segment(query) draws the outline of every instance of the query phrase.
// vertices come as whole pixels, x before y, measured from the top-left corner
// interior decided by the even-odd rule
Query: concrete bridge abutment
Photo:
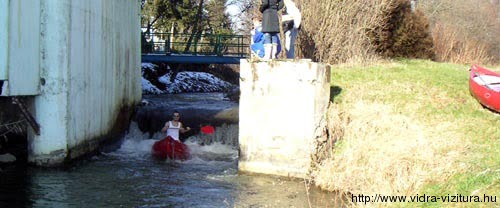
[[[330,66],[305,60],[292,61],[286,60],[252,62],[248,60],[242,60],[240,64],[240,87],[239,144],[240,150],[239,171],[302,178],[306,178],[312,163],[312,157],[315,152],[317,141],[326,136],[326,114],[329,102],[330,88]]]

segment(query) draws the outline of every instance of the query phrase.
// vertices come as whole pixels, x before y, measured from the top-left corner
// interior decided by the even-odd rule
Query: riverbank
[[[321,155],[323,159],[313,174],[317,185],[327,190],[354,194],[375,195],[425,195],[443,196],[460,194],[464,196],[498,196],[500,192],[500,141],[500,115],[483,108],[470,94],[468,88],[468,66],[419,60],[400,60],[365,66],[334,66],[332,72],[332,96],[333,104],[329,110],[329,130],[333,133],[325,144]],[[437,202],[420,205],[447,206],[456,204]],[[491,202],[480,205],[491,206]],[[371,204],[379,207],[384,204]]]
[[[217,66],[189,64],[186,65],[172,66],[160,63],[142,63],[141,67],[142,81],[142,87],[143,95],[152,94],[166,94],[189,93],[229,92],[233,91],[239,83],[239,72],[231,65],[217,65]]]

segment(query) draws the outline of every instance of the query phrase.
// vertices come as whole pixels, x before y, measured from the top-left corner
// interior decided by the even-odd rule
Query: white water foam
[[[215,142],[209,145],[199,145],[196,140],[197,136],[195,135],[187,140],[185,143],[190,150],[192,157],[190,160],[184,161],[185,163],[200,164],[210,164],[217,165],[221,162],[225,163],[237,160],[238,156],[238,152],[235,146],[228,145]],[[145,159],[149,160],[151,155],[151,149],[154,143],[164,138],[166,135],[160,132],[154,134],[152,138],[149,138],[149,134],[141,132],[136,122],[132,122],[129,129],[129,133],[124,138],[124,140],[120,148],[116,151],[108,154],[122,158]]]
[[[191,154],[191,159],[184,162],[187,162],[185,163],[200,164],[219,165],[223,164],[237,160],[238,156],[238,152],[235,148],[231,146],[218,143],[214,143],[209,145],[200,145],[196,142],[188,141],[184,144],[186,144],[190,150]]]

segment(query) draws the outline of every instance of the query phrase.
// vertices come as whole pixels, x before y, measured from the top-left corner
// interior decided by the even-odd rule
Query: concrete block
[[[239,171],[303,178],[306,177],[311,165],[311,157],[315,149],[315,141],[325,136],[326,121],[325,114],[329,103],[330,87],[330,67],[324,64],[312,62],[307,60],[289,61],[251,62],[242,59],[240,69],[240,87],[241,91],[239,117],[239,140],[240,148]]]

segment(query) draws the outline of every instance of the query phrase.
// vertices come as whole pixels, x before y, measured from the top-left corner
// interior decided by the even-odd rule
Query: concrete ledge
[[[295,167],[288,167],[278,166],[269,162],[265,161],[266,162],[240,162],[238,167],[240,171],[241,172],[258,173],[260,174],[275,175],[287,177],[299,178],[303,178],[308,175],[307,174],[307,169],[298,169]]]
[[[325,114],[329,103],[330,87],[330,67],[323,64],[311,62],[307,60],[291,61],[293,60],[262,62],[250,62],[242,59],[240,66],[240,83],[241,95],[240,99],[239,134],[240,149],[239,170],[245,172],[260,173],[302,178],[307,177],[311,164],[311,158],[315,152],[316,141],[325,136],[326,124]]]
[[[30,163],[38,166],[47,167],[52,167],[61,166],[66,161],[67,155],[67,151],[64,149],[60,149],[51,152],[47,154],[39,154],[35,156],[29,156],[28,159]]]
[[[71,162],[75,159],[95,154],[97,150],[104,145],[112,144],[123,137],[124,132],[128,129],[131,119],[131,117],[134,112],[135,106],[122,106],[119,111],[118,115],[113,124],[106,132],[105,134],[91,138],[86,138],[86,140],[82,140],[78,145],[64,149],[55,150],[47,154],[30,154],[29,158],[29,162],[33,164],[38,166],[49,167],[53,167],[62,166]]]

